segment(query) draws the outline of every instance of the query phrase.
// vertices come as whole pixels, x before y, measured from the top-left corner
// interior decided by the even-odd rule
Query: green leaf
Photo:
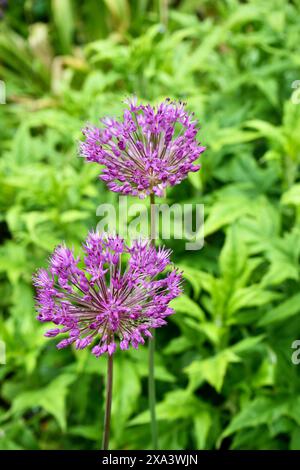
[[[38,390],[33,390],[24,392],[18,395],[14,401],[9,414],[15,415],[19,415],[31,408],[40,407],[55,418],[63,431],[66,431],[66,413],[65,402],[69,387],[75,380],[75,376],[66,374],[62,374],[55,379],[46,387]]]
[[[242,240],[238,233],[237,228],[233,225],[228,229],[226,237],[226,241],[220,254],[219,263],[221,274],[225,281],[232,286],[233,286],[241,280],[244,271],[246,267],[247,257],[247,251],[245,245]]]
[[[199,172],[191,172],[188,174],[188,178],[189,180],[196,190],[201,191],[203,186],[201,176]]]
[[[267,312],[265,316],[259,321],[259,326],[263,326],[282,321],[295,315],[300,312],[300,293],[298,293],[289,298],[276,307]]]
[[[25,247],[13,241],[8,241],[0,246],[0,272],[6,273],[9,279],[12,284],[17,284],[17,283],[24,272],[26,272],[27,260]]]
[[[86,439],[99,442],[101,438],[101,430],[98,425],[94,424],[96,425],[83,425],[73,426],[68,429],[68,432],[72,435],[82,437]]]
[[[260,336],[256,336],[245,338],[237,343],[236,343],[230,348],[234,353],[238,354],[251,351],[251,350],[255,349],[257,345],[261,343],[265,336],[263,335],[258,335]]]
[[[170,307],[174,308],[176,312],[181,313],[183,313],[187,315],[202,321],[205,319],[204,313],[197,303],[196,303],[187,296],[183,294],[179,297],[171,301],[170,306]]]
[[[195,324],[195,326],[197,330],[203,332],[212,344],[216,345],[219,344],[224,333],[224,328],[218,324],[210,322],[204,322],[196,326]]]
[[[193,268],[189,266],[183,265],[178,265],[178,268],[183,270],[183,276],[191,285],[194,291],[195,297],[198,298],[200,294],[202,285],[203,279],[200,272],[196,269]]]
[[[125,357],[120,355],[114,365],[114,377],[113,390],[115,391],[112,407],[112,422],[115,438],[120,439],[124,431],[128,419],[135,410],[137,406],[138,400],[141,390],[141,384],[137,368],[134,363]]]
[[[234,128],[227,128],[219,131],[218,136],[211,144],[212,148],[216,151],[221,149],[223,146],[228,145],[238,144],[251,141],[257,139],[259,135],[258,132],[247,131]]]
[[[260,197],[259,199],[251,204],[252,208],[251,212],[243,217],[237,222],[239,234],[247,245],[248,249],[250,253],[260,253],[268,248],[271,240],[275,237],[279,236],[280,230],[280,215],[277,208],[264,197]]]
[[[291,434],[291,439],[290,443],[289,450],[300,450],[300,428],[298,427],[294,429]]]
[[[260,366],[256,373],[253,376],[251,381],[252,385],[258,389],[262,387],[269,386],[273,386],[275,382],[276,375],[276,362],[272,361],[270,357],[266,357],[268,358],[264,360],[263,361]]]
[[[222,388],[227,369],[230,363],[240,362],[240,358],[230,349],[225,349],[220,353],[210,358],[202,360],[198,360],[191,363],[185,370],[185,371],[189,377],[191,390],[197,388],[203,381],[207,381],[209,384],[215,388],[217,392],[220,392]]]
[[[206,443],[208,435],[209,432],[212,425],[212,421],[211,414],[207,411],[201,411],[203,412],[198,413],[194,420],[195,437],[196,439],[197,449],[202,450],[206,448]]]
[[[298,396],[293,396],[289,399],[288,404],[288,410],[287,415],[293,419],[297,424],[299,427],[300,425],[300,397]]]
[[[232,223],[243,215],[250,211],[249,200],[244,196],[238,195],[235,197],[225,197],[221,200],[215,203],[212,208],[207,219],[205,220],[204,227],[204,235],[206,236],[210,235],[218,230],[222,227]]]
[[[72,40],[74,28],[74,21],[72,8],[72,4],[71,0],[52,0],[52,10],[54,21],[56,27],[56,31],[58,35],[62,50],[64,54],[70,53],[72,48]]]
[[[284,205],[292,205],[299,206],[300,204],[300,184],[295,184],[287,191],[283,193],[281,199],[281,203]]]
[[[244,405],[243,409],[233,418],[229,425],[222,434],[223,439],[231,434],[248,427],[255,427],[264,424],[270,424],[277,419],[286,413],[288,408],[288,404],[271,398],[263,397],[259,397],[254,400]]]
[[[157,419],[159,420],[174,421],[180,419],[187,419],[206,408],[203,404],[187,390],[178,389],[174,391],[167,393],[163,401],[157,404],[156,409]],[[134,425],[146,424],[150,422],[150,412],[148,410],[135,417],[129,424]]]
[[[171,339],[170,341],[164,350],[164,354],[168,355],[179,354],[191,348],[192,345],[189,339],[184,336],[179,336],[181,337]]]
[[[230,299],[228,303],[228,314],[231,315],[243,308],[257,307],[263,305],[268,304],[272,301],[280,298],[280,294],[273,292],[265,290],[259,285],[253,285],[243,288],[237,289],[233,294]]]
[[[300,232],[298,228],[294,228],[291,232],[285,234],[283,239],[276,238],[271,241],[266,251],[266,255],[270,263],[270,268],[262,280],[262,285],[276,285],[281,283],[287,279],[299,280],[299,265],[300,243]]]
[[[282,134],[278,128],[270,123],[265,121],[259,120],[250,120],[245,124],[249,127],[256,129],[259,133],[259,135],[267,138],[283,146],[285,145],[285,140]]]

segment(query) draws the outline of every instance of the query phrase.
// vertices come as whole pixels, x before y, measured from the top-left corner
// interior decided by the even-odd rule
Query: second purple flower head
[[[118,121],[111,118],[102,119],[102,128],[91,126],[86,127],[83,131],[86,140],[80,144],[80,153],[89,162],[95,162],[105,166],[99,178],[106,182],[109,189],[126,195],[138,196],[143,198],[152,193],[162,197],[164,188],[178,184],[191,172],[199,171],[200,165],[193,164],[205,149],[197,140],[197,121],[186,111],[184,102],[172,102],[168,99],[157,106],[137,104],[136,99],[132,99],[128,104],[128,108],[124,112],[122,120]]]
[[[83,247],[84,259],[76,258],[72,250],[63,245],[56,248],[50,260],[49,269],[40,269],[33,280],[37,290],[37,306],[39,313],[37,318],[42,322],[53,322],[55,327],[47,332],[45,336],[52,337],[62,334],[67,335],[56,345],[59,349],[74,343],[77,349],[82,349],[93,343],[92,353],[98,357],[104,353],[113,354],[118,343],[121,349],[127,349],[130,345],[135,348],[144,343],[144,337],[151,337],[151,329],[160,327],[166,324],[165,318],[173,313],[173,309],[169,307],[169,302],[181,293],[182,275],[172,267],[164,277],[158,277],[170,264],[170,250],[163,248],[156,249],[149,241],[136,241],[129,247],[120,237],[90,232]],[[122,259],[127,258],[126,265],[122,264]]]

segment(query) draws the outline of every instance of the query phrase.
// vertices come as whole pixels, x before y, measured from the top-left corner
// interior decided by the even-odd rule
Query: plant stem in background
[[[156,420],[156,409],[155,411],[156,403],[155,376],[154,371],[154,365],[155,343],[155,330],[152,334],[153,336],[149,343],[149,368],[148,385],[149,405],[151,421],[151,430],[152,442],[153,450],[157,450],[158,446],[157,425]],[[155,244],[155,234],[156,230],[155,219],[155,197],[154,193],[151,193],[150,198],[150,235],[152,243]]]
[[[112,396],[113,378],[113,355],[108,355],[107,376],[106,399],[106,403],[104,423],[104,430],[103,439],[102,450],[108,450],[109,444],[110,429],[111,413]]]
[[[160,0],[159,8],[160,10],[160,21],[165,27],[167,30],[168,22],[168,0]]]

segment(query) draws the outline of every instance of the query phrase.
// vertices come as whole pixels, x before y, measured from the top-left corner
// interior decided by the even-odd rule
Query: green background
[[[201,251],[187,252],[182,242],[170,241],[176,263],[185,270],[185,294],[173,304],[177,312],[170,320],[169,325],[158,332],[156,362],[160,449],[300,449],[300,366],[292,363],[292,343],[300,337],[299,255],[300,251],[300,92],[291,86],[300,76],[300,0],[205,1],[179,0],[168,3],[164,1],[88,0],[16,0],[10,2],[0,23],[0,78],[6,83],[7,103],[0,106],[0,244],[0,339],[6,343],[7,363],[0,366],[0,449],[99,449],[104,407],[106,358],[96,359],[87,351],[56,350],[55,341],[43,338],[46,327],[35,320],[31,274],[45,263],[54,246],[63,240],[77,249],[89,229],[97,225],[96,208],[102,202],[117,203],[117,196],[108,192],[104,184],[97,179],[99,168],[78,158],[77,145],[85,122],[97,123],[100,116],[121,114],[125,96],[135,93],[140,99],[155,103],[167,96],[184,99],[201,123],[200,140],[208,148],[202,157],[202,170],[167,192],[167,202],[205,204],[205,245]],[[115,449],[151,449],[147,403],[147,348],[116,354],[111,447]]]

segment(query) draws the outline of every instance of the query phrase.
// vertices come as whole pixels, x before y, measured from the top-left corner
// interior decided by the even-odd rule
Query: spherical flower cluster
[[[168,99],[155,107],[148,105],[137,104],[136,98],[128,102],[128,109],[124,110],[123,120],[119,121],[111,118],[102,119],[103,128],[88,126],[83,131],[86,140],[80,144],[80,153],[89,162],[96,162],[105,166],[100,177],[106,182],[109,189],[126,195],[138,196],[142,198],[152,193],[162,197],[165,187],[179,184],[189,173],[199,170],[200,166],[193,164],[205,149],[196,139],[197,131],[197,121],[185,109],[185,104],[181,102],[172,102]]]
[[[163,248],[156,249],[149,241],[135,241],[130,248],[120,237],[90,232],[83,247],[84,259],[76,258],[73,251],[63,245],[57,247],[50,259],[49,269],[40,269],[33,279],[37,290],[38,319],[42,322],[53,322],[57,327],[46,332],[45,336],[52,337],[62,334],[68,335],[56,345],[60,349],[74,343],[77,349],[82,349],[93,343],[92,353],[97,357],[106,352],[110,355],[114,353],[118,342],[121,349],[127,349],[130,345],[136,348],[145,341],[143,337],[151,337],[151,328],[157,328],[166,324],[166,317],[173,313],[173,309],[169,307],[169,302],[181,293],[181,273],[170,266],[170,250]],[[157,278],[168,267],[168,273],[163,277]],[[122,265],[122,260],[127,257],[126,266]]]

